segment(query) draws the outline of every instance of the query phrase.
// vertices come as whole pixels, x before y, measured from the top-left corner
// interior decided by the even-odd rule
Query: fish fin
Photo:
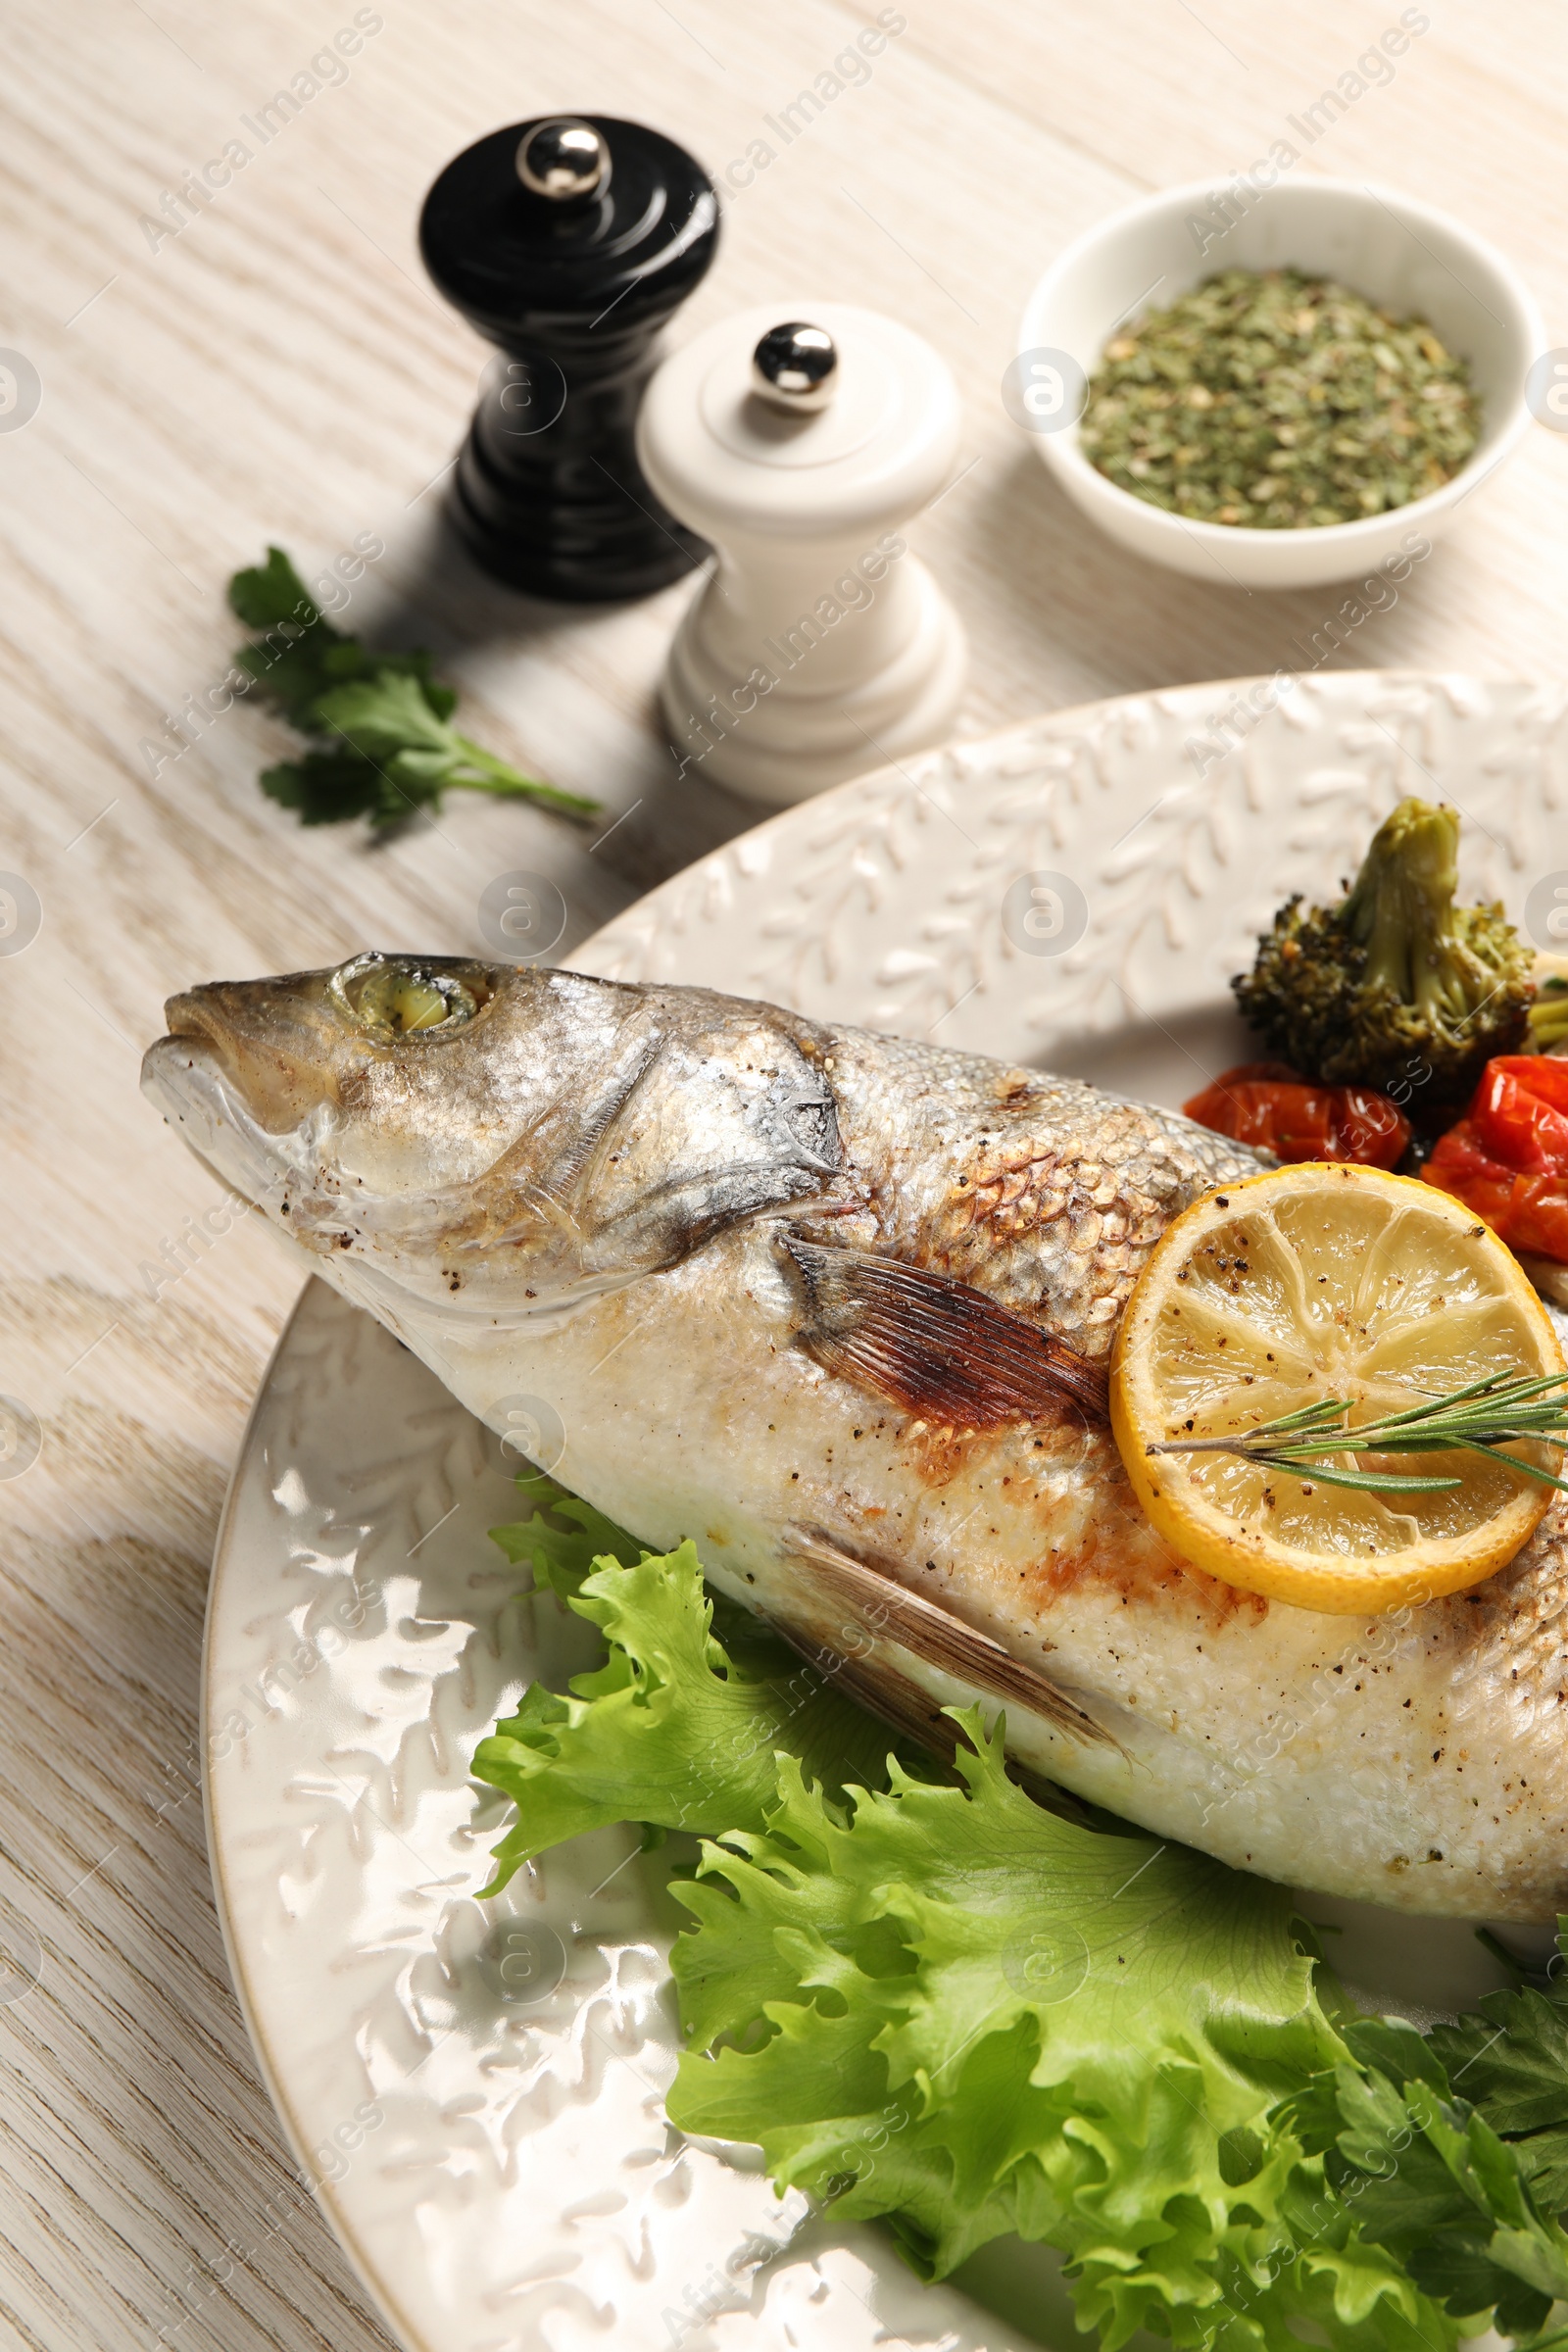
[[[1084,1741],[1118,1745],[1111,1735],[1039,1672],[1016,1659],[997,1642],[879,1569],[856,1558],[817,1531],[793,1526],[785,1532],[791,1558],[805,1573],[816,1598],[836,1613],[836,1631],[822,1634],[823,1646],[855,1667],[857,1659],[864,1661],[866,1640],[890,1642],[930,1665],[1001,1700],[1023,1705],[1068,1737]],[[882,1670],[861,1662],[856,1678],[862,1688]],[[817,1616],[813,1631],[821,1631],[826,1612]],[[887,1719],[890,1701],[875,1707]],[[930,1741],[930,1730],[914,1735]],[[912,1714],[903,1728],[914,1729]]]
[[[932,1694],[881,1659],[873,1663],[838,1655],[808,1636],[770,1618],[773,1632],[839,1690],[906,1740],[952,1766],[963,1745],[952,1715]],[[1045,1809],[1083,1828],[1100,1827],[1094,1811],[1065,1788],[1012,1755],[1004,1763],[1008,1778]]]
[[[870,1390],[936,1426],[978,1431],[1011,1421],[1056,1419],[1067,1402],[1103,1418],[1107,1387],[1105,1369],[967,1284],[898,1259],[839,1245],[822,1245],[794,1228],[780,1237],[802,1279],[811,1318],[798,1334],[803,1348],[826,1370]]]
[[[832,1648],[824,1640],[792,1628],[779,1619],[768,1619],[774,1631],[829,1684],[901,1736],[948,1762],[958,1752],[957,1728],[936,1697],[884,1661],[859,1658]]]

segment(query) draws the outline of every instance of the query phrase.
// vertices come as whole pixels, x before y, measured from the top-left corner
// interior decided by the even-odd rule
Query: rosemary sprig
[[[1321,1483],[1372,1492],[1414,1493],[1451,1490],[1461,1483],[1457,1477],[1369,1470],[1360,1466],[1359,1455],[1469,1451],[1566,1494],[1568,1483],[1535,1463],[1500,1448],[1529,1440],[1568,1446],[1568,1372],[1543,1376],[1489,1376],[1397,1414],[1350,1427],[1351,1398],[1325,1397],[1237,1436],[1163,1442],[1147,1446],[1149,1454],[1227,1453],[1281,1472],[1305,1469]],[[1321,1458],[1326,1455],[1351,1456],[1352,1467]]]

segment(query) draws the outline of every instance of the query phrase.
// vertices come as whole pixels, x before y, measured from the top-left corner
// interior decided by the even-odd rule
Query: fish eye
[[[430,969],[410,958],[388,957],[373,952],[355,957],[332,974],[327,990],[340,1010],[358,1025],[381,1040],[450,1030],[470,1021],[480,1007],[476,993],[451,973]]]

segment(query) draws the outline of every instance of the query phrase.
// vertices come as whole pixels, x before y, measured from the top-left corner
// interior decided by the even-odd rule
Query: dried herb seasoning
[[[1147,502],[1191,518],[1253,528],[1313,527],[1360,519],[1426,495],[1450,479],[1477,446],[1482,410],[1465,362],[1448,353],[1425,319],[1395,318],[1343,285],[1288,269],[1263,272],[1224,271],[1112,337],[1090,386],[1079,444],[1105,476]]]

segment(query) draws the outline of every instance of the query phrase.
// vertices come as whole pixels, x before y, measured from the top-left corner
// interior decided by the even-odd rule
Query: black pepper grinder
[[[703,541],[663,510],[645,480],[634,448],[634,427],[659,330],[708,270],[717,245],[718,200],[708,175],[683,148],[641,123],[610,118],[556,118],[521,122],[490,134],[457,156],[432,183],[420,219],[421,257],[438,290],[506,356],[490,369],[456,472],[451,504],[457,526],[475,559],[493,575],[533,595],[575,601],[610,601],[646,595],[687,572],[709,552]]]

